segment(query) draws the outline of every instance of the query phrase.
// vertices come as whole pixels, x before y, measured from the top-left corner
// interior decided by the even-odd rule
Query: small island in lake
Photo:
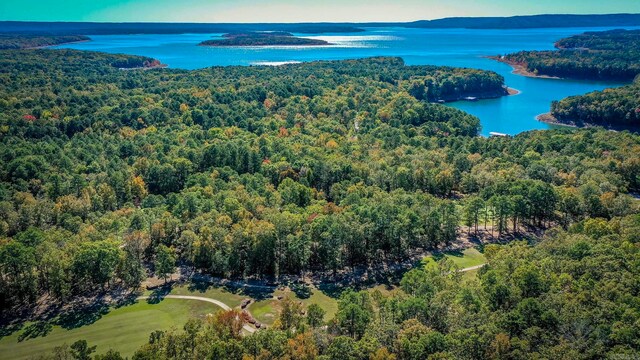
[[[292,33],[277,31],[275,32],[252,32],[230,33],[223,35],[223,39],[207,40],[200,43],[199,46],[231,47],[238,46],[322,46],[333,45],[328,42],[323,40],[298,37],[294,37]]]

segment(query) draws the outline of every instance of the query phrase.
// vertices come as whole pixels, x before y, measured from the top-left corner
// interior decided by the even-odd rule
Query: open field
[[[269,325],[273,324],[280,310],[280,300],[276,297],[287,297],[295,301],[300,301],[307,307],[312,304],[318,304],[326,313],[324,319],[326,321],[334,317],[337,310],[337,299],[331,297],[315,287],[311,286],[305,286],[292,290],[288,289],[284,290],[275,290],[272,298],[257,301],[249,305],[248,309],[257,320],[265,324]]]
[[[450,252],[428,256],[423,259],[423,264],[426,266],[433,264],[438,260],[445,257],[453,262],[459,269],[463,269],[485,264],[486,260],[485,256],[475,248],[468,248],[463,251],[457,252]],[[474,278],[479,270],[479,268],[463,272],[463,278],[468,279]]]
[[[273,324],[280,310],[280,298],[287,297],[295,301],[300,301],[306,307],[312,304],[319,304],[326,312],[325,321],[333,318],[337,310],[337,299],[336,294],[330,294],[311,285],[296,285],[285,288],[279,288],[264,286],[246,286],[239,288],[226,287],[201,283],[199,284],[181,285],[173,287],[168,294],[198,296],[219,300],[231,307],[239,307],[243,299],[253,299],[247,310],[260,322],[268,326]]]
[[[205,297],[218,300],[232,308],[240,306],[242,300],[251,296],[243,295],[242,291],[233,291],[220,287],[208,286],[180,285],[182,286],[176,286],[172,288],[170,294],[173,295],[189,295]]]
[[[78,340],[86,339],[90,346],[97,345],[97,353],[104,353],[111,348],[118,351],[125,357],[131,357],[136,349],[148,341],[149,335],[152,331],[179,328],[191,317],[200,317],[206,314],[218,311],[220,308],[212,304],[204,302],[174,299],[165,299],[156,304],[151,304],[145,301],[140,301],[134,304],[112,309],[90,324],[72,328],[55,325],[48,327],[41,323],[33,323],[25,324],[22,329],[0,339],[0,359],[26,359],[49,352],[55,347],[65,344],[69,345]],[[22,338],[38,329],[48,329],[43,331],[46,335],[33,338]]]

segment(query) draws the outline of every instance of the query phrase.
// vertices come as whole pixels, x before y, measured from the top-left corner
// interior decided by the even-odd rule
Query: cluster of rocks
[[[251,304],[252,300],[253,299],[243,299],[241,303],[241,307],[243,316],[247,322],[255,326],[257,329],[266,328],[266,326],[255,319],[246,308]]]
[[[245,299],[243,300],[242,300],[241,304],[241,308],[244,309],[252,302],[252,299]]]
[[[261,323],[254,318],[247,310],[242,310],[242,313],[245,320],[249,323],[255,326],[257,329],[266,328],[266,326]]]

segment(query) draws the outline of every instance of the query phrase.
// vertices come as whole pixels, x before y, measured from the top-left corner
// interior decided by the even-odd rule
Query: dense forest
[[[134,359],[191,358],[239,359],[246,358],[334,359],[521,358],[537,352],[541,357],[600,358],[611,354],[637,356],[638,345],[638,202],[627,193],[640,191],[640,135],[594,129],[534,131],[507,138],[479,138],[479,119],[432,101],[470,96],[503,96],[503,78],[493,72],[432,66],[406,66],[400,58],[381,58],[262,67],[215,67],[194,71],[163,69],[122,71],[154,62],[148,58],[64,50],[0,50],[0,303],[4,314],[29,305],[46,293],[53,302],[115,288],[137,288],[148,275],[167,276],[179,264],[198,272],[229,278],[278,278],[283,275],[330,274],[346,268],[378,266],[407,258],[413,251],[434,249],[454,242],[461,231],[472,233],[489,222],[497,237],[534,228],[558,227],[535,247],[522,243],[484,249],[490,261],[477,282],[465,284],[445,260],[432,268],[413,270],[405,275],[400,290],[388,296],[349,291],[342,293],[337,316],[324,328],[320,309],[286,305],[275,328],[244,337],[239,334],[243,316],[230,311],[186,325],[183,332],[154,333]],[[55,350],[60,354],[92,350],[83,343]]]
[[[413,248],[431,248],[454,241],[463,215],[477,227],[483,216],[494,216],[499,234],[529,224],[537,226],[563,220],[567,224],[587,216],[604,217],[620,216],[635,210],[627,191],[638,191],[638,138],[628,134],[533,132],[510,139],[477,138],[479,119],[454,109],[420,100],[454,94],[461,96],[502,90],[502,78],[495,74],[474,70],[404,65],[400,59],[386,58],[267,67],[221,67],[189,72],[177,70],[121,71],[122,64],[142,64],[149,59],[87,52],[38,50],[0,52],[1,76],[2,186],[0,231],[10,239],[3,248],[2,302],[16,304],[55,288],[60,298],[119,281],[139,280],[142,265],[153,260],[161,246],[172,249],[180,261],[221,277],[276,276],[304,271],[335,271],[346,266],[378,264],[386,260],[405,258]],[[40,256],[53,256],[47,265]]]
[[[619,127],[624,128],[630,128],[637,131],[640,127],[640,77],[633,84],[616,88],[593,92],[585,95],[575,96],[569,97],[562,100],[553,102],[551,108],[551,113],[557,122],[572,124],[580,126],[589,125],[598,125],[615,128]]]
[[[431,247],[454,239],[458,222],[453,202],[443,198],[455,191],[454,169],[445,167],[444,159],[427,160],[429,151],[437,151],[437,137],[472,137],[478,133],[478,119],[449,107],[420,101],[415,97],[468,95],[502,90],[502,79],[498,74],[472,70],[404,65],[400,59],[388,58],[269,67],[227,67],[188,72],[178,70],[120,71],[121,66],[135,67],[150,60],[145,58],[72,51],[35,50],[1,52],[2,172],[0,232],[17,240],[27,235],[32,241],[9,241],[3,249],[2,302],[8,304],[18,303],[58,286],[62,297],[131,276],[139,282],[143,261],[152,259],[161,245],[174,249],[183,261],[220,276],[276,275],[311,270],[336,270],[345,266],[384,260],[388,256],[403,258],[413,246]],[[40,269],[31,265],[44,263],[36,249],[58,244],[45,254],[60,264]],[[375,224],[391,211],[397,213],[398,224]],[[81,241],[93,230],[97,241]],[[47,284],[29,281],[31,275],[42,278]],[[356,233],[344,231],[355,224],[362,229]],[[371,242],[365,250],[359,244],[364,238]],[[20,270],[8,265],[19,259]],[[48,274],[54,267],[63,273]]]
[[[557,51],[526,51],[505,55],[502,59],[509,63],[525,66],[528,71],[536,75],[542,75],[566,78],[602,80],[613,80],[632,81],[640,72],[640,30],[615,30],[602,32],[591,32],[562,39],[556,43]]]
[[[292,34],[287,32],[241,32],[239,33],[231,33],[223,35],[223,39],[205,40],[198,45],[203,46],[282,46],[313,46],[332,45],[325,40],[296,37]]]
[[[90,40],[89,37],[78,35],[57,36],[45,35],[24,35],[18,36],[11,34],[0,34],[0,50],[13,49],[25,49],[43,47],[73,42],[86,41]]]
[[[379,291],[345,291],[340,295],[336,317],[325,323],[322,309],[314,304],[303,310],[299,303],[285,299],[279,317],[272,328],[242,337],[243,312],[232,310],[202,319],[192,319],[180,330],[158,331],[151,334],[148,343],[137,350],[132,359],[220,359],[224,360],[271,359],[421,360],[426,359],[594,359],[615,358],[634,359],[640,356],[640,286],[640,252],[638,246],[640,230],[640,216],[634,215],[610,220],[588,219],[549,234],[534,247],[522,241],[503,246],[487,245],[484,250],[489,262],[473,281],[464,280],[449,260],[445,259],[424,268],[413,270],[405,274],[398,288],[385,296]],[[68,347],[59,347],[43,359],[88,358],[95,349],[82,340]],[[94,359],[123,359],[118,353],[112,350]]]

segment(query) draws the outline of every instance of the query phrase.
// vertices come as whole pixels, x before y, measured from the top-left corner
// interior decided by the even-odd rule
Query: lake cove
[[[536,120],[536,116],[549,111],[551,102],[570,96],[622,85],[623,83],[530,78],[514,74],[511,66],[486,57],[526,50],[552,50],[555,42],[562,38],[587,31],[608,30],[604,28],[525,29],[513,30],[370,28],[366,28],[364,32],[312,34],[293,33],[294,36],[325,41],[334,45],[328,46],[281,46],[239,47],[197,46],[200,42],[224,38],[224,34],[110,35],[90,36],[93,41],[57,46],[64,48],[142,55],[158,59],[172,68],[194,69],[222,65],[272,65],[319,60],[333,60],[379,56],[401,56],[408,65],[428,64],[475,68],[495,71],[505,77],[505,82],[509,87],[521,91],[518,95],[478,101],[463,101],[448,104],[480,118],[482,125],[481,135],[488,136],[492,131],[511,135],[534,129],[547,129],[554,126]]]

